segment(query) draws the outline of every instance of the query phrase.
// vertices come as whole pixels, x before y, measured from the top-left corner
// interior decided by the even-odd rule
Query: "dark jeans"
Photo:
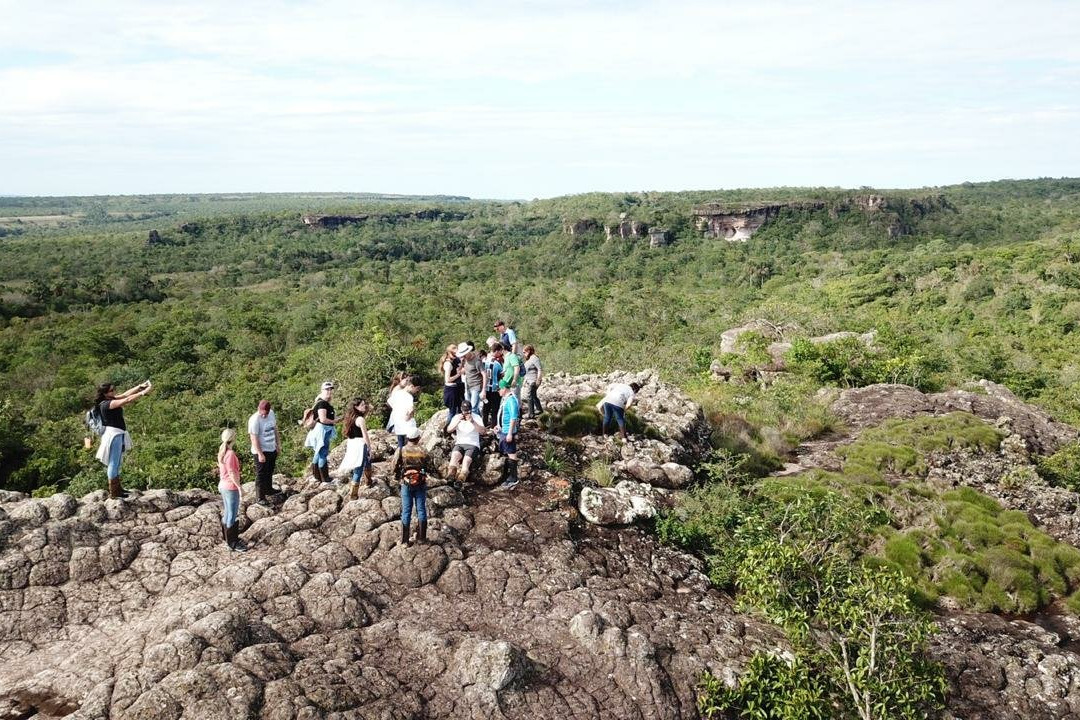
[[[257,455],[253,455],[256,478],[256,495],[260,499],[269,495],[273,492],[272,479],[276,467],[277,451],[264,451],[265,462],[260,462]]]
[[[625,430],[625,412],[624,408],[605,402],[603,405],[604,414],[602,427],[605,432],[611,420],[614,419],[621,430]]]
[[[499,391],[486,391],[486,403],[483,414],[483,422],[486,427],[494,427],[496,422],[501,399]]]
[[[544,412],[538,396],[538,385],[527,383],[523,386],[526,397],[525,410],[523,414],[530,417],[534,417]]]

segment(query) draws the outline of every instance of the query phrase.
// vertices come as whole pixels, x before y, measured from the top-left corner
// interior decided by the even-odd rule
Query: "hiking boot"
[[[313,482],[321,482],[321,475],[318,464],[312,463],[310,466],[311,473]]]
[[[238,521],[228,528],[227,534],[229,546],[231,550],[239,552],[246,552],[248,549],[244,543],[239,537],[239,523]]]
[[[110,499],[126,499],[130,494],[122,488],[120,479],[118,476],[117,478],[109,479],[108,484],[108,494]]]
[[[412,541],[410,537],[410,525],[403,524],[402,529],[401,544],[407,546],[412,546]]]
[[[427,522],[426,520],[420,521],[418,526],[417,541],[420,545],[421,544],[427,545]]]
[[[351,485],[349,496],[350,500],[354,500],[358,499],[359,483],[354,481]]]

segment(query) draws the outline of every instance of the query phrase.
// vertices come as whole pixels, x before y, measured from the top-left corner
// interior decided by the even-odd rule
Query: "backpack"
[[[401,457],[400,461],[403,467],[402,477],[404,482],[411,486],[418,486],[426,483],[426,474],[423,468],[424,462],[427,456],[426,452],[420,448],[410,450],[408,446],[404,446],[401,451]]]
[[[305,409],[302,418],[299,423],[303,428],[309,430],[314,428],[317,421],[314,407]]]
[[[90,432],[98,436],[102,436],[105,431],[105,427],[99,406],[96,405],[85,413],[84,423]]]

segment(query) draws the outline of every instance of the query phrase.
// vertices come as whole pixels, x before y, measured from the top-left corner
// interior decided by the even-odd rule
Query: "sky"
[[[920,187],[991,179],[1080,176],[1080,2],[1073,0],[891,2],[887,0],[792,2],[702,0],[394,1],[97,0],[93,2],[0,0],[0,194],[63,195],[226,192],[352,191],[526,199],[592,191],[680,190],[779,186]]]

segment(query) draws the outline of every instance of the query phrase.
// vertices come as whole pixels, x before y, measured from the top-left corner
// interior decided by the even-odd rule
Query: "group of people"
[[[505,457],[499,489],[510,489],[519,484],[517,445],[522,419],[531,419],[544,412],[537,392],[543,380],[543,367],[533,345],[521,346],[513,329],[500,321],[482,349],[467,341],[447,346],[437,369],[443,379],[443,399],[448,413],[444,430],[455,440],[445,473],[463,482],[482,451],[484,436],[495,435],[499,453]],[[391,463],[391,474],[400,485],[402,542],[411,545],[411,523],[414,507],[418,523],[417,541],[427,542],[427,477],[437,472],[419,441],[421,433],[415,419],[416,399],[420,389],[416,377],[403,371],[394,377],[386,393],[389,419],[385,428],[397,438],[397,449]],[[334,382],[327,380],[301,422],[309,431],[304,442],[313,452],[311,471],[314,481],[331,485],[328,457],[339,424],[347,446],[339,470],[350,477],[350,499],[357,499],[362,482],[372,486],[371,441],[366,419],[372,407],[363,397],[353,397],[339,420],[333,404]],[[122,456],[132,446],[124,420],[123,408],[149,393],[153,387],[149,380],[119,394],[112,383],[100,386],[86,423],[102,437],[96,457],[107,467],[109,498],[126,497],[119,478]],[[270,401],[262,400],[249,418],[247,428],[255,470],[256,503],[269,506],[269,498],[282,492],[271,483],[282,443],[278,422]],[[222,506],[222,538],[232,551],[247,550],[238,533],[242,488],[240,462],[234,446],[238,432],[232,428],[223,429],[217,459]],[[640,387],[636,383],[611,385],[597,408],[603,415],[603,433],[613,421],[626,439],[625,414]]]

